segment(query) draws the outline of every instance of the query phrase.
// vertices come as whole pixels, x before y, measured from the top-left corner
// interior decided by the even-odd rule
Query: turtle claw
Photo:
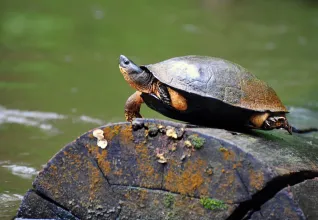
[[[271,117],[267,119],[271,120],[269,121],[276,122],[277,120],[275,117]],[[269,125],[268,122],[267,124]]]
[[[141,117],[140,113],[131,112],[125,111],[125,115],[126,121],[131,122],[135,119],[138,118],[142,118],[142,115]]]
[[[270,127],[271,127],[270,123],[267,121],[265,121],[265,126],[269,128]],[[276,121],[272,120],[270,120],[274,122]]]
[[[286,126],[285,129],[290,133],[288,134],[292,135],[292,126],[288,126],[290,125]]]

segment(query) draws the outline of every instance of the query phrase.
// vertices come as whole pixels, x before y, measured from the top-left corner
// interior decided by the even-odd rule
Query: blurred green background
[[[140,64],[153,63],[176,56],[193,54],[220,57],[239,63],[272,86],[290,110],[289,120],[298,127],[318,126],[318,6],[315,1],[293,0],[196,0],[150,1],[142,0],[130,1],[124,0],[120,1],[30,0],[2,0],[0,4],[0,159],[0,219],[10,219],[15,213],[26,190],[31,187],[31,183],[37,172],[63,146],[88,130],[109,122],[124,121],[123,109],[125,101],[133,91],[124,80],[118,69],[118,55],[125,54]],[[163,117],[143,106],[142,113],[144,117]]]

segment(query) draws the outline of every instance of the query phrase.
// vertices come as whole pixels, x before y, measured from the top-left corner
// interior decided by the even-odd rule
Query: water
[[[290,118],[291,122],[299,127],[318,126],[318,16],[318,9],[314,1],[286,0],[276,1],[272,0],[214,1],[203,0],[195,1],[135,1],[75,1],[49,0],[14,1],[2,0],[0,10],[0,149],[0,219],[8,219],[14,215],[24,193],[29,188],[35,175],[42,167],[58,150],[78,136],[90,129],[109,122],[124,121],[123,107],[126,100],[133,91],[124,80],[118,69],[118,55],[124,54],[134,59],[136,63],[144,64],[157,62],[171,57],[192,54],[206,55],[220,57],[239,63],[270,84],[276,91],[291,111]],[[143,106],[142,114],[147,117],[163,117]]]

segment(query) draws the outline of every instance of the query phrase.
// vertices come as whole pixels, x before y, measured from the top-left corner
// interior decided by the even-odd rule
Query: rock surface
[[[318,199],[318,146],[317,139],[295,135],[291,136],[285,132],[276,130],[271,132],[251,131],[246,134],[211,128],[198,128],[162,120],[138,119],[132,125],[128,123],[111,124],[98,128],[102,130],[105,139],[101,148],[91,130],[66,146],[53,157],[35,179],[32,190],[27,192],[17,213],[17,218],[86,219],[213,219],[217,220],[226,219],[318,219]],[[106,142],[108,147],[104,148]]]

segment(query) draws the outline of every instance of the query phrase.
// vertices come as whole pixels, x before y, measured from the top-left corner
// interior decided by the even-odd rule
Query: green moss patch
[[[190,135],[188,138],[192,145],[195,149],[199,149],[202,148],[205,142],[205,139],[194,134],[195,135]]]
[[[173,195],[171,194],[167,194],[164,198],[164,206],[167,208],[171,208],[174,203],[175,199]]]
[[[222,210],[227,209],[227,206],[223,201],[215,199],[207,198],[205,197],[200,199],[200,203],[202,204],[204,208],[211,210]]]

